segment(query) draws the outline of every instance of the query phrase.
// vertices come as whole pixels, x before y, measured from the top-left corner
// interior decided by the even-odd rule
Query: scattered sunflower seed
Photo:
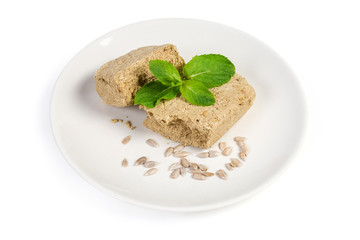
[[[200,180],[205,180],[206,178],[206,176],[201,173],[195,173],[191,176],[195,179]]]
[[[237,167],[241,167],[242,164],[241,161],[235,158],[231,158],[230,161],[231,159],[232,164],[236,166]]]
[[[180,174],[183,176],[187,175],[186,174],[186,168],[185,167],[181,167],[180,170]]]
[[[199,169],[202,171],[207,171],[208,169],[208,167],[202,164],[198,164]]]
[[[177,168],[181,167],[181,164],[178,162],[176,162],[170,165],[168,170],[171,171],[172,171]]]
[[[225,143],[227,142],[220,142],[219,145],[218,145],[220,150],[223,151],[225,148],[227,144]]]
[[[214,173],[210,172],[203,172],[202,174],[207,177],[215,176],[214,175]]]
[[[242,152],[244,152],[247,156],[248,150],[248,149],[245,144],[243,147],[242,145]]]
[[[241,146],[241,148],[245,146],[245,142],[243,141],[238,141],[237,143],[240,148]]]
[[[111,119],[112,124],[113,123],[115,123],[119,122],[119,119]]]
[[[143,164],[144,166],[144,167],[148,168],[152,168],[156,166],[158,164],[154,161],[147,161]]]
[[[184,151],[180,151],[178,152],[174,152],[173,155],[175,157],[182,157],[180,158],[185,157],[186,157],[190,155],[191,153]]]
[[[198,164],[191,162],[190,164],[190,168],[195,169],[199,169],[199,168]]]
[[[130,135],[126,137],[122,140],[122,144],[126,144],[131,140],[131,136]]]
[[[247,140],[247,138],[238,136],[234,138],[234,141],[239,142],[239,141],[243,141]]]
[[[231,171],[235,169],[235,165],[234,167],[231,163],[226,163],[225,166],[227,169]]]
[[[173,171],[170,176],[170,178],[175,179],[179,177],[180,175],[180,168],[178,168],[174,170]]]
[[[209,156],[209,152],[203,152],[196,155],[196,156],[200,158],[208,158]]]
[[[226,156],[229,156],[232,152],[232,147],[230,146],[228,147],[227,147],[223,150],[222,154]]]
[[[239,154],[240,160],[241,158],[244,162],[246,160],[246,156],[247,156],[245,152],[240,152]]]
[[[180,161],[182,166],[186,168],[190,167],[190,163],[186,158],[182,158]]]
[[[128,165],[128,162],[126,158],[124,158],[122,162],[122,166],[125,167],[129,166]]]
[[[226,172],[224,170],[220,169],[216,172],[216,175],[220,178],[224,180],[227,180],[228,176]]]
[[[212,158],[216,157],[220,155],[220,152],[214,150],[210,150],[212,151],[209,151],[209,157]]]
[[[185,147],[186,146],[179,144],[181,145],[177,145],[174,149],[174,153],[176,151],[180,151],[184,149]]]
[[[152,168],[150,169],[144,173],[144,176],[148,176],[152,175],[156,173],[158,169],[156,168]]]
[[[147,161],[147,157],[143,156],[144,157],[141,157],[135,161],[134,165],[137,166],[142,165]]]
[[[167,157],[171,155],[174,151],[174,148],[172,147],[171,147],[167,148],[167,150],[165,152],[165,156]]]
[[[146,142],[147,144],[153,147],[158,147],[159,146],[157,142],[155,140],[151,139],[147,139]]]

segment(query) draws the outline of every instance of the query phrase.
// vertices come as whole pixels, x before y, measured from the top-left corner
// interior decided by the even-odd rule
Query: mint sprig
[[[140,104],[149,108],[153,108],[162,100],[169,100],[174,98],[180,93],[190,104],[201,106],[209,106],[215,103],[215,96],[208,90],[211,88],[220,86],[228,82],[235,73],[235,68],[231,61],[224,56],[219,54],[207,54],[205,55],[195,56],[183,67],[182,78],[176,68],[169,62],[162,60],[153,60],[149,62],[149,69],[158,80],[147,83],[137,92],[134,101],[135,106]]]

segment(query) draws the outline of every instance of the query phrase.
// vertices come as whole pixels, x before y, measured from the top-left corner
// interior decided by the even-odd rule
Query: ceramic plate
[[[267,186],[290,162],[299,146],[303,135],[305,123],[305,109],[304,98],[298,81],[286,62],[268,46],[251,36],[234,28],[211,22],[189,19],[159,19],[132,24],[113,31],[103,36],[86,46],[70,61],[61,74],[54,88],[51,105],[51,121],[54,135],[59,148],[72,167],[85,179],[97,188],[123,201],[146,207],[179,211],[199,211],[217,208],[234,203],[250,196]],[[134,49],[150,45],[159,45],[170,43],[177,46],[179,53],[187,62],[195,55],[211,53],[217,53],[227,56],[234,64],[238,73],[246,77],[257,93],[255,103],[245,116],[232,127],[220,140],[226,142],[234,148],[232,157],[237,157],[238,149],[233,139],[234,136],[244,136],[248,138],[249,157],[242,167],[228,173],[229,177],[226,182],[215,176],[204,181],[194,180],[189,174],[174,180],[169,178],[168,166],[179,159],[172,157],[164,157],[165,148],[178,145],[145,128],[142,124],[147,114],[136,107],[117,108],[105,105],[97,94],[93,77],[95,72],[101,65]],[[201,159],[193,156],[202,149],[186,147],[193,154],[189,160],[207,165],[210,172],[220,168],[225,169],[224,164],[229,161],[229,157],[222,156],[208,159]],[[145,155],[151,160],[157,161],[159,170],[155,175],[144,177],[145,167],[133,167],[134,160]],[[137,127],[133,131],[126,127],[124,123],[111,123],[112,117],[131,121]],[[161,147],[154,148],[144,143],[147,138],[155,139]],[[122,145],[121,140],[128,135],[133,137],[127,145]],[[125,157],[129,160],[129,166],[125,168],[120,164]],[[211,149],[217,149],[217,144]]]

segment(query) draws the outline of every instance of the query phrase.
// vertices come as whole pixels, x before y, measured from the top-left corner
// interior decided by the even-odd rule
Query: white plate
[[[189,19],[162,19],[142,22],[120,28],[101,37],[84,48],[70,61],[61,74],[54,89],[51,105],[51,121],[56,142],[70,164],[82,177],[99,189],[127,202],[147,207],[179,211],[198,211],[212,209],[231,204],[250,196],[268,185],[288,164],[299,146],[303,135],[305,123],[305,109],[304,98],[297,79],[285,61],[265,44],[243,32],[220,24],[205,21]],[[233,137],[238,135],[247,137],[250,150],[248,159],[242,167],[231,172],[227,181],[222,180],[215,176],[205,181],[191,179],[190,175],[173,180],[169,178],[168,166],[179,159],[173,157],[165,158],[163,154],[166,148],[176,144],[143,127],[142,123],[146,116],[145,112],[136,107],[118,108],[105,105],[95,91],[93,76],[96,70],[104,63],[139,47],[160,44],[171,43],[176,45],[180,54],[187,62],[196,54],[217,53],[225,55],[235,64],[237,72],[246,77],[251,85],[255,88],[257,95],[254,105],[249,111],[221,140],[227,142],[236,148]],[[134,160],[144,155],[160,163],[158,173],[152,176],[144,177],[145,168],[132,166]],[[224,167],[229,158],[223,157],[204,159],[189,157],[193,161],[206,164],[213,170]],[[132,132],[123,124],[110,122],[110,118],[121,118],[126,120],[126,116],[138,127]],[[145,144],[146,138],[153,138],[160,144],[161,148],[153,148]],[[123,146],[120,141],[129,134],[133,136],[129,144]],[[130,161],[129,167],[125,168],[121,167],[121,160],[126,157]],[[199,149],[189,148],[193,152],[199,152]],[[231,155],[236,156],[237,150]],[[217,149],[217,144],[212,148]]]

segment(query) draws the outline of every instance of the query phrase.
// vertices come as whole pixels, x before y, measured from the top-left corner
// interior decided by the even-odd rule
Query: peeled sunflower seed
[[[199,169],[199,168],[198,164],[191,162],[190,164],[190,168],[195,169]]]
[[[170,156],[174,151],[174,148],[172,147],[170,147],[166,149],[165,154],[166,157]]]
[[[214,150],[210,150],[212,151],[209,151],[209,157],[212,158],[216,157],[220,155],[220,152]]]
[[[220,142],[218,145],[220,150],[223,151],[224,150],[226,146],[226,142]]]
[[[242,148],[242,152],[244,152],[247,156],[248,151],[248,147],[247,149],[246,145],[245,145],[240,148]]]
[[[131,136],[130,135],[126,137],[122,140],[122,144],[126,144],[131,140]]]
[[[225,166],[227,169],[231,171],[235,169],[235,166],[230,163],[226,163]]]
[[[158,164],[154,161],[147,161],[143,164],[144,166],[144,167],[148,168],[152,168],[156,166]]]
[[[241,148],[245,146],[245,142],[243,141],[238,141],[237,143],[240,148],[241,146]]]
[[[220,178],[224,180],[227,180],[228,176],[226,172],[224,170],[220,169],[216,172],[216,175]]]
[[[186,146],[179,144],[181,145],[177,145],[174,149],[174,153],[176,151],[180,151],[184,149],[185,147]]]
[[[180,175],[180,168],[178,168],[174,170],[173,171],[170,176],[172,179],[175,179],[179,177]]]
[[[158,169],[156,168],[152,168],[150,169],[144,173],[144,176],[148,176],[152,175],[156,173]]]
[[[180,161],[181,165],[186,168],[190,167],[190,163],[186,158],[182,158]]]
[[[246,156],[247,156],[245,152],[240,152],[239,154],[240,160],[241,158],[244,162],[246,160]]]
[[[208,167],[202,164],[198,164],[199,169],[202,171],[207,171],[208,169]]]
[[[180,174],[183,176],[187,175],[186,174],[186,168],[185,167],[181,167],[180,170]]]
[[[208,158],[209,156],[209,152],[203,152],[196,155],[196,156],[200,158]]]
[[[135,161],[134,165],[137,166],[142,165],[147,161],[147,157],[143,156],[144,157],[141,157]]]
[[[191,153],[184,151],[180,151],[178,152],[174,152],[173,155],[175,157],[185,157],[190,155]]]
[[[204,176],[209,177],[214,176],[214,173],[210,172],[202,172],[202,173]]]
[[[234,141],[239,142],[239,141],[243,141],[247,140],[247,138],[238,136],[237,135],[234,139]]]
[[[193,174],[195,173],[199,173],[203,172],[199,169],[195,169],[191,168],[188,170],[188,172]]]
[[[230,146],[228,147],[227,147],[223,150],[222,154],[226,156],[229,156],[232,152],[232,147]]]
[[[171,164],[168,169],[170,171],[172,171],[177,168],[181,167],[181,164],[178,162],[174,162],[176,163]]]
[[[236,166],[237,167],[241,167],[242,164],[241,161],[235,158],[231,158],[230,161],[231,159],[232,164]]]
[[[151,139],[147,139],[146,142],[147,144],[153,147],[158,147],[159,146],[157,142],[155,140]]]
[[[122,162],[122,166],[125,167],[129,166],[128,165],[128,162],[126,158],[124,158]]]
[[[201,173],[195,173],[191,176],[195,179],[200,180],[205,180],[206,178],[206,176]]]

